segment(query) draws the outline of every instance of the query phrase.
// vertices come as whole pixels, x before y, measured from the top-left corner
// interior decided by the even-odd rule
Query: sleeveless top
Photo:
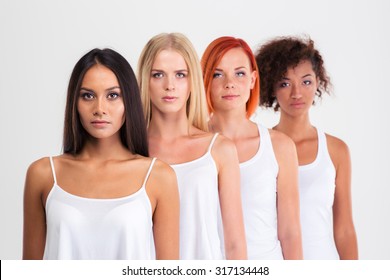
[[[178,184],[180,199],[180,259],[194,260],[197,259],[223,259],[218,229],[218,225],[220,214],[219,196],[218,187],[218,173],[217,168],[211,153],[211,149],[218,134],[215,134],[205,154],[199,158],[191,161],[179,164],[172,164],[171,166],[176,173]]]
[[[333,213],[332,208],[334,199],[336,171],[328,151],[326,138],[325,134],[317,129],[318,139],[318,148],[316,160],[308,165],[299,166],[300,213],[302,232],[303,253],[304,259],[339,259],[333,236]]]
[[[244,221],[246,235],[248,258],[253,260],[260,259],[279,260],[283,259],[282,249],[278,239],[277,222],[277,179],[279,168],[274,152],[270,136],[268,129],[261,125],[258,125],[260,139],[260,143],[258,151],[252,158],[247,161],[240,163],[241,187],[241,191]]]
[[[153,254],[152,208],[145,189],[145,185],[156,159],[152,160],[141,188],[133,194],[124,197],[104,199],[86,198],[70,194],[61,188],[57,183],[53,160],[50,156],[50,161],[54,179],[54,184],[48,196],[46,203],[46,220],[47,226],[46,243],[44,253],[44,259],[102,259],[106,260],[111,259],[151,259]]]

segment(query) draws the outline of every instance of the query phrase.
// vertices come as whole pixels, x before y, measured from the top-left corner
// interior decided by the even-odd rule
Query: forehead
[[[217,67],[229,67],[229,66],[234,68],[239,67],[250,67],[251,63],[249,58],[245,51],[241,48],[237,47],[230,50],[225,53],[218,64]]]
[[[156,56],[153,63],[153,68],[160,68],[158,69],[166,68],[171,69],[169,68],[174,68],[187,69],[187,65],[184,58],[178,51],[171,49],[164,49],[159,52]]]
[[[84,85],[88,84],[91,85],[100,85],[109,84],[118,85],[118,81],[116,76],[114,72],[105,66],[104,66],[100,64],[96,64],[86,71],[86,72],[83,78],[82,83]]]
[[[307,60],[302,60],[304,61],[299,62],[296,66],[288,68],[286,74],[289,75],[300,75],[315,74],[313,68],[311,61]]]

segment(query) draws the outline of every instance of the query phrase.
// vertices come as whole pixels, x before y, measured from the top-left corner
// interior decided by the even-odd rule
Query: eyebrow
[[[300,78],[305,78],[309,76],[312,76],[312,74],[307,74],[303,76]],[[282,77],[283,80],[291,80],[287,77]]]
[[[115,89],[120,89],[120,87],[118,86],[112,86],[114,87],[107,88],[106,91],[109,91]],[[84,87],[81,87],[80,90],[91,91],[89,92],[94,92],[94,90]]]
[[[236,72],[236,70],[245,69],[245,70],[248,69],[244,66],[241,66],[234,69]],[[215,71],[219,71],[223,72],[223,70],[219,68],[215,68]]]
[[[165,71],[164,70],[156,69],[151,69],[151,72],[161,72],[165,73]],[[190,72],[186,69],[178,69],[180,70],[176,70],[173,72]]]

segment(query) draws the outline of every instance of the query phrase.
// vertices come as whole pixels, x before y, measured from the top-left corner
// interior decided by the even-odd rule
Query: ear
[[[251,76],[251,82],[250,89],[253,89],[257,78],[258,78],[257,71],[252,71]]]

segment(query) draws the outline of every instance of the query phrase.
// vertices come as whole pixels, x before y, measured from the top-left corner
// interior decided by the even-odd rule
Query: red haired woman
[[[210,116],[209,127],[212,132],[219,132],[234,141],[237,149],[240,165],[242,201],[248,251],[248,259],[302,259],[302,252],[299,213],[297,158],[296,151],[293,141],[283,134],[277,131],[270,130],[251,121],[250,118],[258,106],[259,98],[259,88],[258,71],[253,53],[244,40],[231,37],[221,37],[210,43],[202,57],[202,68]]]

